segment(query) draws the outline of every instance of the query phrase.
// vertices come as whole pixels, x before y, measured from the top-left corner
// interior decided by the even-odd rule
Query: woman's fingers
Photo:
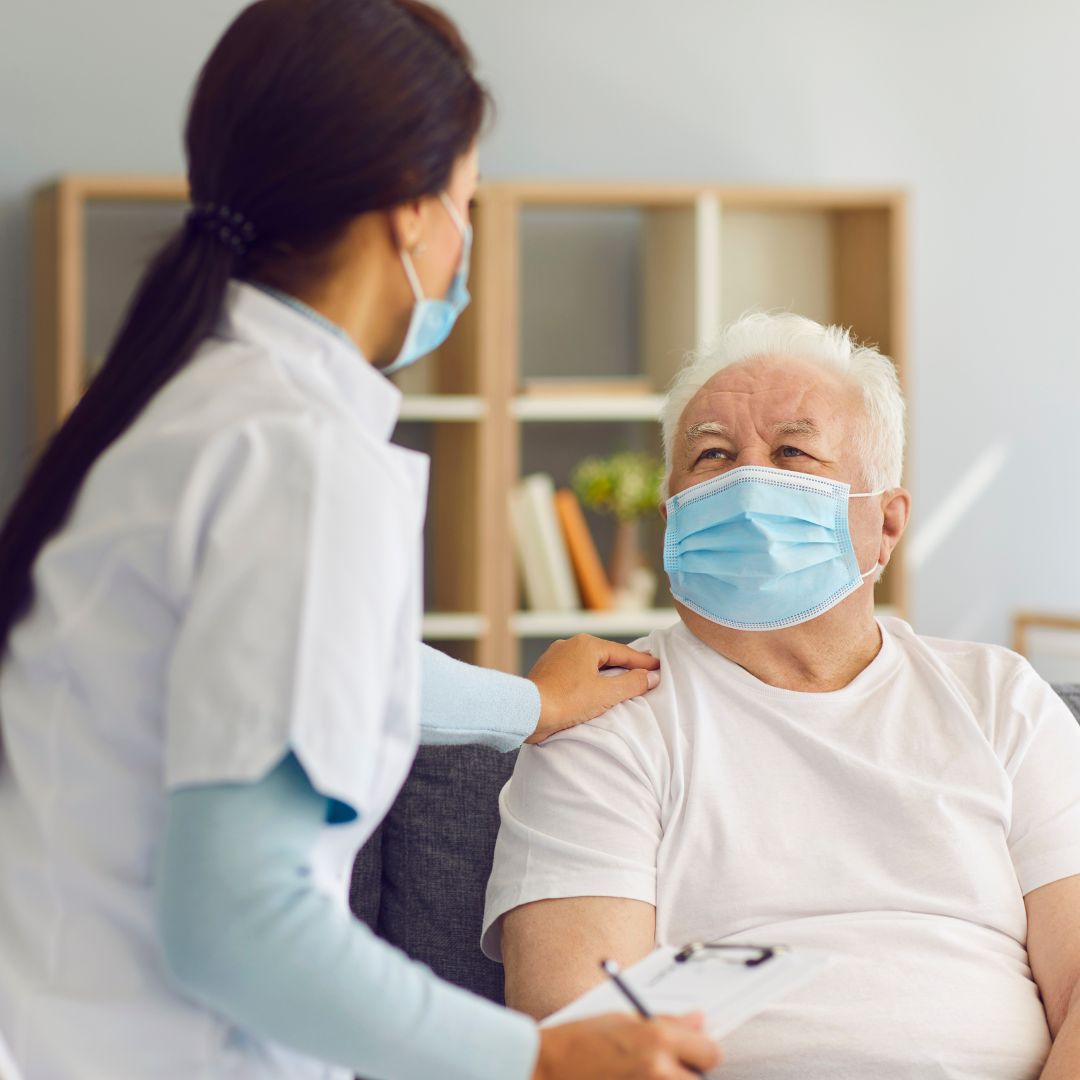
[[[598,667],[614,667],[654,669],[660,668],[660,663],[657,658],[646,652],[634,649],[627,645],[598,638],[591,638],[597,647]]]
[[[583,1021],[549,1028],[541,1032],[540,1053],[532,1080],[678,1080],[701,1075],[721,1061],[720,1048],[703,1033],[701,1026],[682,1018],[667,1017],[646,1021],[622,1014],[610,1014]]]
[[[660,683],[660,672],[652,670],[639,669],[603,678],[603,688],[609,692],[604,696],[602,712],[626,700],[643,695]]]
[[[668,1041],[668,1049],[672,1058],[685,1068],[675,1075],[697,1076],[716,1067],[720,1062],[722,1057],[719,1046],[705,1034],[703,1014],[695,1013],[682,1017],[659,1017],[653,1022],[663,1028]]]
[[[658,661],[650,655],[617,643],[585,635],[580,635],[568,640],[554,642],[539,659],[528,676],[540,691],[541,715],[536,730],[527,742],[538,743],[556,732],[594,718],[616,704],[646,692],[659,683]],[[616,667],[626,669],[620,674],[602,675],[601,668]]]

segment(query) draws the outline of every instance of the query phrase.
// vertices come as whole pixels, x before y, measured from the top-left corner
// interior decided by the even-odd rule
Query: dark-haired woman
[[[0,534],[0,725],[0,1026],[28,1080],[346,1077],[353,1071],[394,1080],[683,1076],[713,1064],[716,1050],[692,1023],[612,1017],[548,1030],[439,981],[352,921],[343,903],[351,857],[388,808],[412,761],[423,720],[431,737],[512,746],[589,717],[656,682],[651,658],[589,638],[554,647],[527,681],[469,668],[417,647],[427,459],[389,444],[400,396],[384,375],[438,347],[468,297],[469,213],[485,99],[460,38],[445,16],[415,0],[259,0],[230,27],[201,72],[186,131],[193,211],[146,273],[101,373],[36,466]],[[597,674],[606,663],[636,669],[613,680]]]

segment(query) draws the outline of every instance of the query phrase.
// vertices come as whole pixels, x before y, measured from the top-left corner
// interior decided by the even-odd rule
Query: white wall
[[[980,0],[910,0],[903,4],[844,0],[444,0],[472,43],[501,108],[482,163],[488,177],[560,177],[902,185],[911,192],[911,484],[916,502],[908,553],[919,565],[913,577],[913,620],[922,632],[1005,641],[1011,611],[1022,606],[1080,612],[1080,579],[1075,552],[1080,534],[1080,343],[1069,320],[1080,285],[1080,147],[1078,143],[1080,4],[1051,0],[1006,4]],[[178,170],[180,116],[198,62],[239,3],[203,0],[177,5],[131,0],[42,4],[6,0],[0,56],[0,491],[12,490],[28,435],[27,200],[32,186],[62,169]]]

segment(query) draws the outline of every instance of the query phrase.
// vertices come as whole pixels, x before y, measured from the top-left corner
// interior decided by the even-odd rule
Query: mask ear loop
[[[425,299],[421,285],[410,255],[406,249],[402,248],[400,253],[402,261],[408,280],[413,291],[415,300],[419,303]]]
[[[407,277],[417,302],[423,301],[425,297],[422,287],[410,254],[406,249],[402,247],[401,256]],[[464,240],[467,234],[467,226],[456,207],[445,191],[440,193],[440,198],[450,217]]]
[[[883,488],[878,490],[869,492],[849,494],[847,498],[867,498],[883,494],[888,488]],[[860,577],[864,580],[881,568],[881,563],[875,562],[871,569],[864,573],[860,573]]]
[[[448,213],[463,238],[465,237],[467,230],[467,224],[462,217],[453,202],[445,191],[440,193],[440,198]]]

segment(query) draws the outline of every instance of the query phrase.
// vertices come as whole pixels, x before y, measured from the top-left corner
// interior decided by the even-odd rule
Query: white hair
[[[826,326],[791,313],[750,313],[726,327],[709,346],[691,355],[672,381],[660,413],[665,459],[665,493],[671,476],[674,442],[683,412],[698,392],[716,373],[730,366],[762,357],[797,358],[841,374],[862,392],[864,418],[857,431],[855,450],[869,490],[890,489],[901,485],[905,436],[905,405],[894,363],[875,347],[857,344],[850,331],[839,326]]]

